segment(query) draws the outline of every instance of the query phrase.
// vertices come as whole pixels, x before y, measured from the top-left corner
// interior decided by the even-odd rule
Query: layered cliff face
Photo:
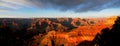
[[[114,24],[113,23],[112,28],[103,28],[105,29],[101,30],[101,33],[98,33],[95,37],[93,41],[94,45],[101,46],[120,46],[119,42],[120,40],[120,36],[119,38],[120,34],[120,17],[115,17],[117,16],[111,18],[114,18],[112,19],[116,18]]]
[[[11,46],[75,46],[79,44],[80,43],[85,40],[92,41],[97,33],[99,33],[102,29],[107,27],[110,28],[113,23],[112,24],[108,24],[111,23],[108,21],[112,21],[113,22],[115,20],[113,16],[112,19],[102,18],[88,18],[84,19],[78,18],[32,18],[28,19],[22,18],[6,18],[0,19],[0,45]]]
[[[115,17],[110,17],[108,21],[111,21],[109,24],[106,25],[110,25],[110,24],[113,24],[110,28],[109,27],[107,27],[101,30],[100,33],[97,33],[95,36],[93,40],[89,41],[89,40],[86,40],[78,44],[77,46],[120,46],[119,41],[120,41],[119,35],[120,35],[120,29],[119,28],[120,27],[120,23],[119,23],[120,22],[120,17],[116,17],[116,16]],[[114,22],[112,22],[113,20]],[[112,19],[111,18],[112,18]],[[116,19],[115,19],[116,18]],[[114,23],[114,24],[113,24]]]

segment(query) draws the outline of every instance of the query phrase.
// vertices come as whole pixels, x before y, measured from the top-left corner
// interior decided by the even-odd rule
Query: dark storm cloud
[[[120,0],[28,0],[28,2],[30,2],[34,5],[41,8],[51,8],[63,10],[73,10],[78,12],[89,11],[90,10],[97,11],[108,8],[120,7]]]
[[[92,10],[93,11],[97,11],[109,8],[113,8],[120,7],[120,0],[0,0],[0,9],[11,9],[15,10],[27,7],[29,8],[30,7],[35,7],[47,9],[53,8],[51,9],[58,9],[64,11],[70,10],[78,12],[91,11]]]

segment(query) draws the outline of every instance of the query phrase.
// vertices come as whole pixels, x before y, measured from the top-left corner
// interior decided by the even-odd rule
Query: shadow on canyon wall
[[[116,21],[115,22],[115,23],[112,27],[111,29],[107,28],[101,30],[101,33],[97,33],[94,39],[92,40],[94,41],[84,41],[78,44],[77,46],[120,46],[119,42],[120,40],[120,36],[119,38],[120,34],[120,17],[118,17]]]

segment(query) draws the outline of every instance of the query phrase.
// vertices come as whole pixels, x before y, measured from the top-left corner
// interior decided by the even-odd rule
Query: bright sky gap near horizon
[[[7,18],[11,17],[10,18],[14,17],[18,18],[16,17],[24,18],[39,17],[82,17],[80,18],[84,17],[82,18],[95,17],[106,17],[115,15],[119,16],[120,14],[120,0],[0,0],[0,18],[5,18],[9,17]]]

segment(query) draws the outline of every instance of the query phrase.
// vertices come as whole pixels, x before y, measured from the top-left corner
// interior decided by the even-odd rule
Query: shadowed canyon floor
[[[108,44],[103,44],[102,42],[98,42],[102,40],[97,37],[99,36],[100,34],[102,39],[103,32],[100,31],[105,30],[107,30],[108,27],[108,30],[115,30],[112,28],[117,28],[115,24],[116,23],[118,23],[114,21],[120,21],[118,17],[117,16],[113,16],[109,18],[87,18],[83,19],[79,18],[0,18],[0,46],[105,46],[105,45],[107,46]]]

